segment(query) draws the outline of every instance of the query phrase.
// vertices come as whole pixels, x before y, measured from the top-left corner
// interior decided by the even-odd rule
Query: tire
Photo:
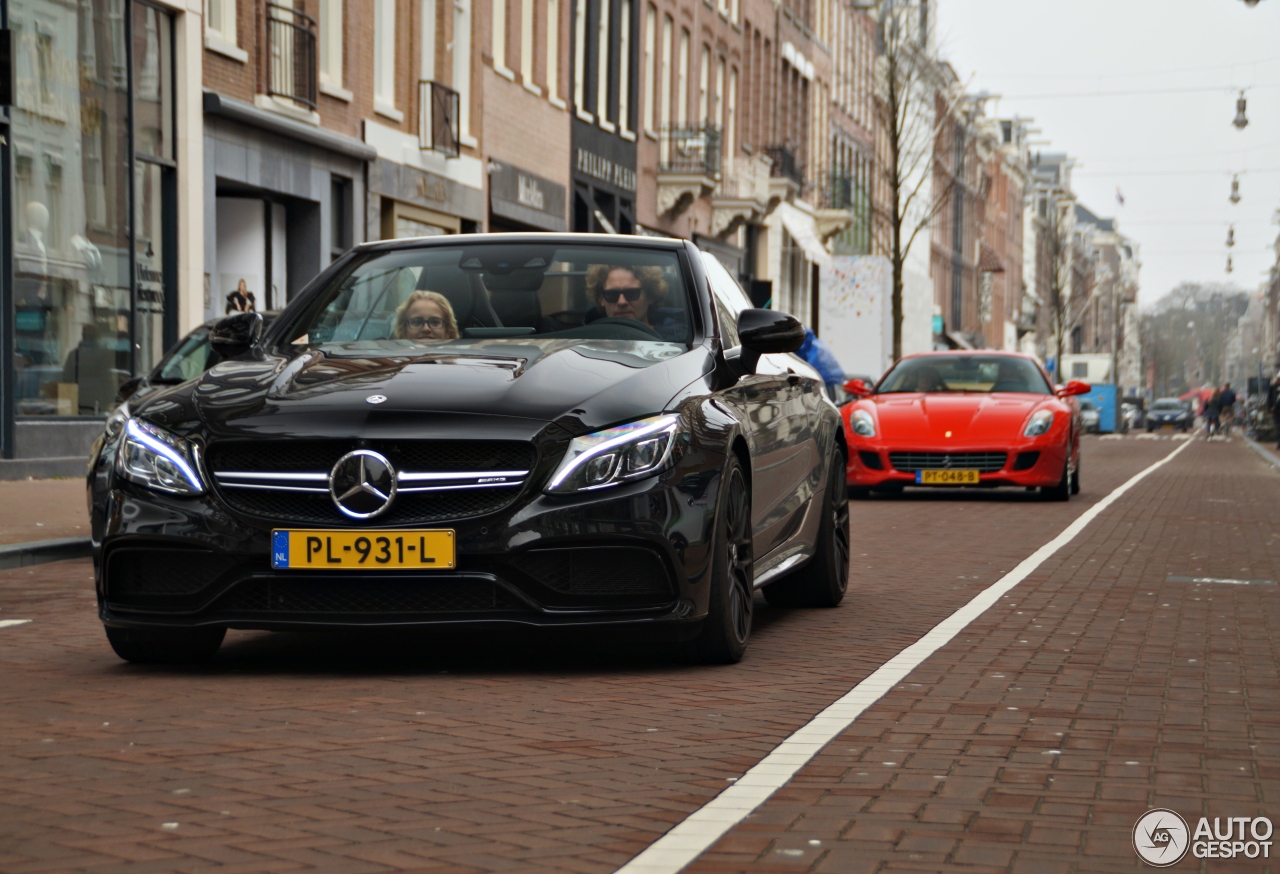
[[[843,487],[843,454],[837,450],[831,462],[831,471],[823,503],[815,554],[806,565],[776,582],[764,587],[765,598],[771,606],[828,608],[837,606],[843,598],[847,589],[849,572],[849,510]]]
[[[127,629],[106,627],[106,634],[111,647],[121,659],[138,664],[185,664],[207,660],[217,652],[225,636],[225,628],[160,629]]]
[[[1070,495],[1078,495],[1080,492],[1080,471],[1081,463],[1079,458],[1077,458],[1076,465],[1070,476]]]
[[[724,477],[725,487],[716,516],[717,528],[715,538],[708,613],[699,632],[692,642],[694,655],[699,662],[714,664],[730,664],[739,662],[746,650],[751,630],[754,593],[753,557],[750,524],[750,497],[741,463],[732,453]]]
[[[1041,496],[1048,501],[1068,501],[1072,495],[1069,464],[1070,455],[1068,451],[1068,458],[1064,463],[1064,467],[1061,478],[1058,484],[1054,486],[1041,487]]]

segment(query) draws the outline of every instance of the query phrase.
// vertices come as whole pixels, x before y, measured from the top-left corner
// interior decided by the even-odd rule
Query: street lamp
[[[1232,124],[1239,130],[1243,130],[1249,123],[1246,112],[1247,101],[1242,90],[1237,101],[1237,114]]]
[[[1231,186],[1231,193],[1229,197],[1230,202],[1237,205],[1241,199],[1239,188],[1239,184],[1238,175],[1233,175],[1233,178]]]

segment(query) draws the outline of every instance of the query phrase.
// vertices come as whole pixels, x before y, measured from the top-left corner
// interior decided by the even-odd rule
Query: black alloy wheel
[[[725,487],[719,511],[710,588],[708,614],[693,644],[697,659],[705,663],[730,664],[738,662],[745,652],[751,631],[754,594],[754,563],[750,519],[750,498],[741,462],[731,453],[724,477]]]
[[[847,589],[849,572],[849,507],[844,488],[844,453],[837,447],[830,461],[830,471],[823,501],[822,515],[817,540],[815,554],[806,565],[781,580],[764,587],[764,594],[769,604],[776,607],[835,607],[841,602]]]
[[[130,662],[140,664],[184,664],[207,660],[217,652],[225,636],[225,628],[159,629],[127,629],[106,627],[106,632],[110,645],[119,657]]]

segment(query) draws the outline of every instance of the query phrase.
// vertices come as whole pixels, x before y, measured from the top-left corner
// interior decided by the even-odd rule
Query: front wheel
[[[806,565],[782,579],[764,587],[764,594],[770,605],[778,607],[835,607],[841,602],[847,589],[849,570],[849,506],[844,494],[844,468],[843,453],[837,449],[832,458],[828,484],[824,497],[815,554]]]
[[[136,664],[182,664],[203,661],[213,656],[221,645],[225,635],[225,628],[159,629],[129,629],[106,627],[106,634],[111,647],[120,658]]]
[[[730,455],[725,476],[725,489],[716,520],[716,531],[708,613],[692,646],[699,661],[717,664],[737,663],[745,653],[752,625],[754,590],[754,572],[750,518],[750,498],[741,464],[735,455]]]
[[[1059,482],[1054,486],[1041,487],[1041,494],[1044,499],[1050,501],[1068,501],[1072,493],[1069,461],[1071,453],[1068,449],[1068,456],[1064,463],[1064,468]]]

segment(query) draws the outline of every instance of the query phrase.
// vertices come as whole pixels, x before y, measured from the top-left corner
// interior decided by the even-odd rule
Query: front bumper
[[[424,527],[455,529],[457,538],[457,568],[451,572],[273,570],[269,564],[272,527],[316,527],[249,518],[227,509],[214,494],[195,499],[170,498],[117,481],[91,495],[95,540],[96,587],[101,621],[112,627],[217,627],[280,630],[492,624],[544,626],[657,625],[692,629],[707,611],[714,515],[723,457],[707,451],[687,454],[678,467],[658,477],[593,494],[563,498],[530,491],[501,513]]]
[[[917,486],[915,470],[898,470],[894,466],[890,455],[897,452],[949,454],[956,455],[975,453],[1007,453],[1007,458],[999,470],[979,473],[979,484],[967,488],[1022,487],[1055,486],[1060,482],[1066,458],[1066,448],[1059,443],[1028,440],[1025,444],[1010,447],[972,446],[916,446],[904,448],[863,444],[853,446],[847,465],[847,484],[854,487],[873,488],[880,486]],[[965,464],[958,459],[953,466],[957,469],[965,468]],[[928,487],[956,488],[952,486],[923,486]]]

